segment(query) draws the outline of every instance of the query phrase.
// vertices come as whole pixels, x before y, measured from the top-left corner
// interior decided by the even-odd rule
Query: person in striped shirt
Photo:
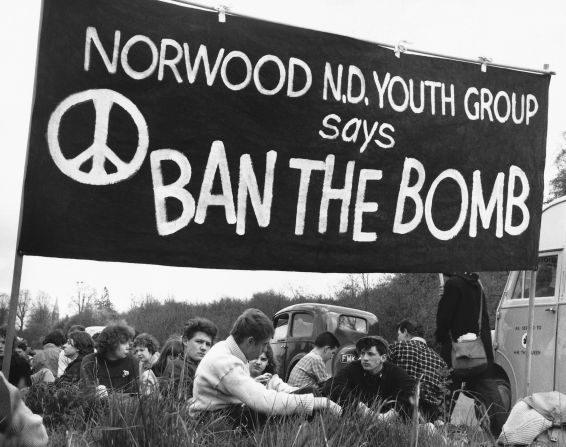
[[[332,359],[338,350],[339,346],[339,340],[330,332],[323,332],[314,340],[315,347],[298,362],[292,370],[288,382],[289,385],[299,388],[314,387],[320,387],[331,377],[326,368],[326,362]]]
[[[434,421],[442,415],[442,406],[444,399],[444,393],[447,389],[446,379],[448,368],[445,362],[440,355],[428,346],[424,336],[423,326],[414,321],[405,319],[397,325],[398,341],[390,346],[388,352],[388,361],[402,368],[413,379],[421,381],[421,390],[419,402],[419,408],[423,416],[429,421]]]

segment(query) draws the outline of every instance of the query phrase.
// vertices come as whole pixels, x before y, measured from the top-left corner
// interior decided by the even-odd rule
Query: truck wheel
[[[503,378],[497,378],[495,379],[497,390],[498,392],[505,411],[510,412],[512,404],[511,388],[509,381]]]
[[[293,369],[296,365],[299,362],[295,362],[287,372],[285,380],[285,383],[288,383],[288,381],[291,375],[291,373]]]

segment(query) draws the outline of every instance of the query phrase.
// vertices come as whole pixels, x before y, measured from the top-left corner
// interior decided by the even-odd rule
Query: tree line
[[[379,281],[372,280],[372,276],[367,274],[355,274],[348,277],[333,297],[306,294],[296,291],[290,296],[269,290],[256,293],[248,299],[222,298],[210,303],[193,303],[176,300],[170,297],[163,299],[150,295],[138,298],[131,303],[128,311],[119,313],[114,309],[108,289],[104,288],[100,294],[90,286],[79,283],[77,294],[72,299],[74,314],[60,318],[57,302],[42,291],[34,298],[28,290],[21,290],[16,327],[18,334],[29,342],[31,346],[39,347],[43,336],[53,329],[65,330],[73,324],[81,324],[85,326],[104,325],[113,320],[124,319],[138,331],[151,333],[163,343],[171,334],[181,334],[184,322],[192,317],[199,316],[215,321],[219,329],[219,339],[227,336],[236,317],[249,307],[258,308],[269,316],[290,305],[308,302],[324,303],[360,309],[374,313],[378,318],[379,332],[389,340],[396,339],[395,325],[402,319],[409,318],[419,321],[424,326],[427,339],[432,340],[435,328],[436,309],[440,294],[438,274],[398,274],[386,275]],[[496,308],[504,288],[507,272],[491,272],[480,275],[488,296],[488,302],[492,326]],[[0,326],[7,321],[9,297],[4,293],[0,298]]]

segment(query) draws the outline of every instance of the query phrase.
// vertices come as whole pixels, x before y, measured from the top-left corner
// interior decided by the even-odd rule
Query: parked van
[[[543,209],[540,236],[538,266],[535,284],[535,307],[533,325],[533,336],[530,393],[557,390],[566,394],[566,207],[566,196],[549,203]],[[499,390],[509,406],[524,395],[526,383],[526,354],[531,271],[515,271],[510,273],[497,312],[494,339],[494,348]]]

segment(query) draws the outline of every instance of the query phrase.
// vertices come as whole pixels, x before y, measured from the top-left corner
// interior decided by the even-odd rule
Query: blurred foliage
[[[368,275],[351,275],[348,280],[337,293],[335,299],[319,296],[304,296],[299,293],[292,298],[272,291],[257,293],[248,300],[224,298],[208,304],[201,303],[197,304],[175,301],[170,299],[162,302],[150,295],[132,305],[129,311],[120,315],[139,332],[150,332],[162,342],[170,335],[182,333],[184,323],[189,319],[196,316],[207,318],[215,322],[219,329],[218,339],[223,339],[228,335],[235,320],[246,308],[253,307],[258,308],[271,317],[279,310],[290,305],[307,302],[324,303],[356,308],[374,313],[379,318],[379,333],[391,340],[396,338],[395,325],[404,318],[415,319],[424,326],[427,339],[431,340],[435,329],[436,309],[439,298],[439,276],[435,274],[402,274],[390,275],[385,281],[371,284]],[[507,278],[507,272],[489,272],[480,274],[488,299],[491,327],[495,324],[495,312]]]

